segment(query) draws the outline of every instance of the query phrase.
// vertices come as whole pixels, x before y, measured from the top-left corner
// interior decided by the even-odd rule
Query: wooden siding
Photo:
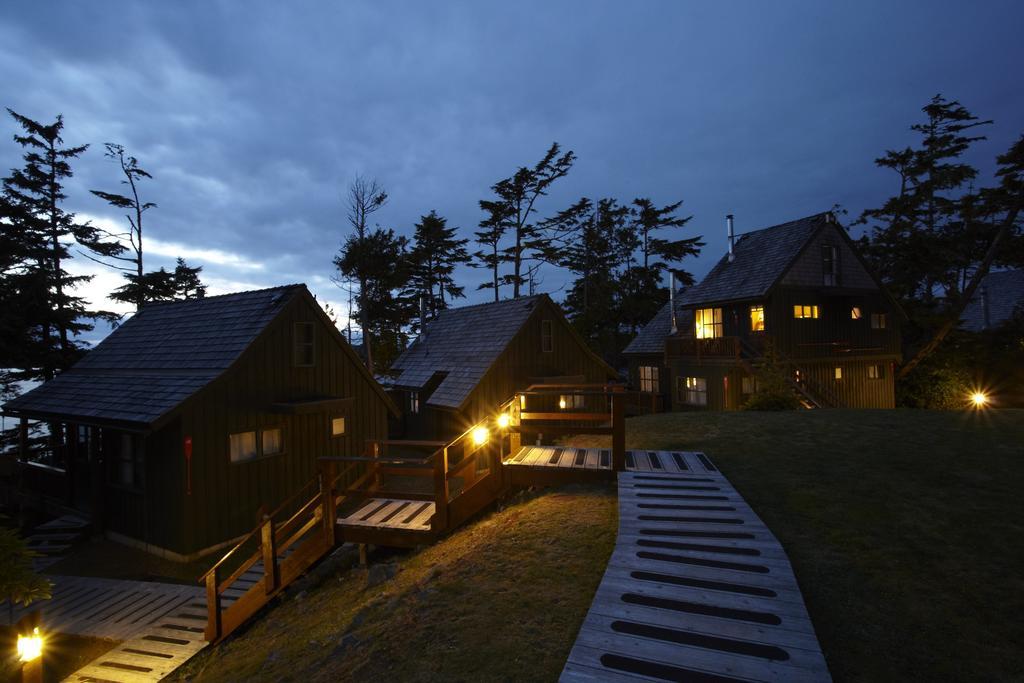
[[[780,286],[789,286],[822,287],[824,282],[822,247],[828,245],[837,247],[839,258],[839,286],[844,287],[877,290],[877,286],[873,278],[864,268],[857,256],[850,247],[847,239],[839,233],[840,228],[835,225],[827,225],[821,229],[807,245],[782,278]]]
[[[387,436],[387,406],[369,378],[356,365],[359,361],[343,347],[344,341],[325,325],[311,298],[298,295],[247,349],[234,366],[185,404],[181,416],[181,432],[171,450],[181,460],[184,437],[191,436],[193,445],[191,495],[187,496],[183,472],[165,484],[185,499],[183,527],[184,535],[180,546],[169,548],[177,552],[191,553],[248,532],[256,525],[259,508],[273,509],[316,475],[316,459],[321,456],[362,454],[367,439]],[[236,464],[230,463],[229,434],[275,427],[283,429],[283,453]],[[271,412],[270,404],[326,396],[355,398],[348,410],[297,415]],[[296,368],[293,357],[293,329],[296,322],[315,322],[315,365]],[[344,414],[346,418],[346,435],[331,437],[330,418]]]
[[[898,314],[884,295],[877,291],[831,291],[826,294],[819,289],[780,289],[775,292],[766,307],[766,333],[774,342],[778,350],[794,359],[831,357],[840,349],[849,355],[877,355],[897,358],[901,352]],[[794,305],[818,305],[820,315],[818,319],[794,319]],[[871,313],[887,313],[887,329],[871,329]],[[852,320],[851,309],[854,305],[860,307],[862,315],[860,320]]]

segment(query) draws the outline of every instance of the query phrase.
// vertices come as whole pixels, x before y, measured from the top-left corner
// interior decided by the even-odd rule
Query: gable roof
[[[558,310],[546,293],[532,296],[444,310],[426,326],[426,331],[393,364],[392,369],[400,372],[393,383],[399,387],[419,389],[423,387],[437,375],[441,377],[440,382],[427,401],[425,405],[454,409],[459,409],[530,317],[544,302]],[[610,376],[614,376],[614,371],[589,350],[585,343],[577,337],[581,347],[606,367]]]
[[[654,317],[640,330],[623,351],[624,354],[662,354],[665,349],[665,340],[671,333],[671,302],[666,302]],[[693,323],[693,311],[680,309],[679,298],[681,292],[677,292],[675,301],[676,309],[676,320],[678,329],[688,329]]]
[[[739,235],[734,247],[734,260],[730,263],[727,253],[700,283],[684,291],[679,298],[679,305],[684,307],[705,303],[746,300],[763,297],[786,272],[810,239],[822,226],[836,220],[831,212],[824,212],[778,225]]]
[[[183,301],[151,303],[133,315],[70,369],[4,405],[4,411],[29,415],[48,415],[98,421],[150,426],[228,369],[295,296],[311,297],[304,284],[296,284]],[[378,388],[380,395],[391,405],[390,399]],[[353,353],[356,363],[366,372]]]
[[[998,327],[1011,318],[1017,306],[1024,309],[1024,270],[1008,270],[1004,271],[989,272],[985,277],[961,316],[961,328],[970,331],[977,332]],[[983,307],[982,298],[983,292],[987,300]],[[988,320],[986,325],[985,306]]]

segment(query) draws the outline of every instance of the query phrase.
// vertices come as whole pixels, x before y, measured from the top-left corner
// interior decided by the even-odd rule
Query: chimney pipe
[[[671,323],[670,334],[675,336],[678,332],[676,311],[674,303],[674,293],[676,286],[675,276],[674,272],[670,272],[670,301]]]
[[[734,252],[734,228],[733,221],[734,217],[731,213],[726,216],[728,243],[728,262],[733,262],[735,257]]]

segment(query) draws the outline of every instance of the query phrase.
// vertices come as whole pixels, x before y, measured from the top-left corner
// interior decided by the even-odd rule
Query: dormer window
[[[837,247],[833,245],[822,245],[822,252],[823,276],[823,286],[839,286],[839,256]]]

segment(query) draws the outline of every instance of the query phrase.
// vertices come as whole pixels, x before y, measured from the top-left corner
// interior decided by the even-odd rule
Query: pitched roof
[[[427,400],[427,405],[458,409],[470,394],[547,294],[526,297],[445,310],[427,325],[425,334],[420,336],[393,364],[392,369],[401,372],[394,381],[398,387],[422,388],[437,373],[448,373]]]
[[[229,367],[298,292],[306,290],[301,284],[175,302],[153,303],[136,313],[81,359],[74,367],[4,405],[5,411],[73,417],[150,425],[207,384]]]
[[[671,330],[670,302],[666,302],[654,317],[642,328],[638,331],[637,335],[622,352],[625,354],[662,354],[665,349],[665,340]],[[692,325],[693,319],[693,311],[680,309],[679,299],[680,293],[676,293],[676,320],[678,329],[685,329]]]
[[[1008,270],[987,273],[980,286],[965,309],[961,319],[961,329],[977,332],[997,327],[1009,320],[1018,306],[1024,309],[1024,270]],[[985,321],[985,308],[982,304],[982,293],[987,297],[988,325]]]
[[[779,279],[783,276],[808,240],[822,225],[834,219],[830,212],[825,212],[740,235],[734,246],[734,259],[731,263],[726,254],[700,283],[684,291],[679,298],[680,306],[758,298],[764,296]]]

